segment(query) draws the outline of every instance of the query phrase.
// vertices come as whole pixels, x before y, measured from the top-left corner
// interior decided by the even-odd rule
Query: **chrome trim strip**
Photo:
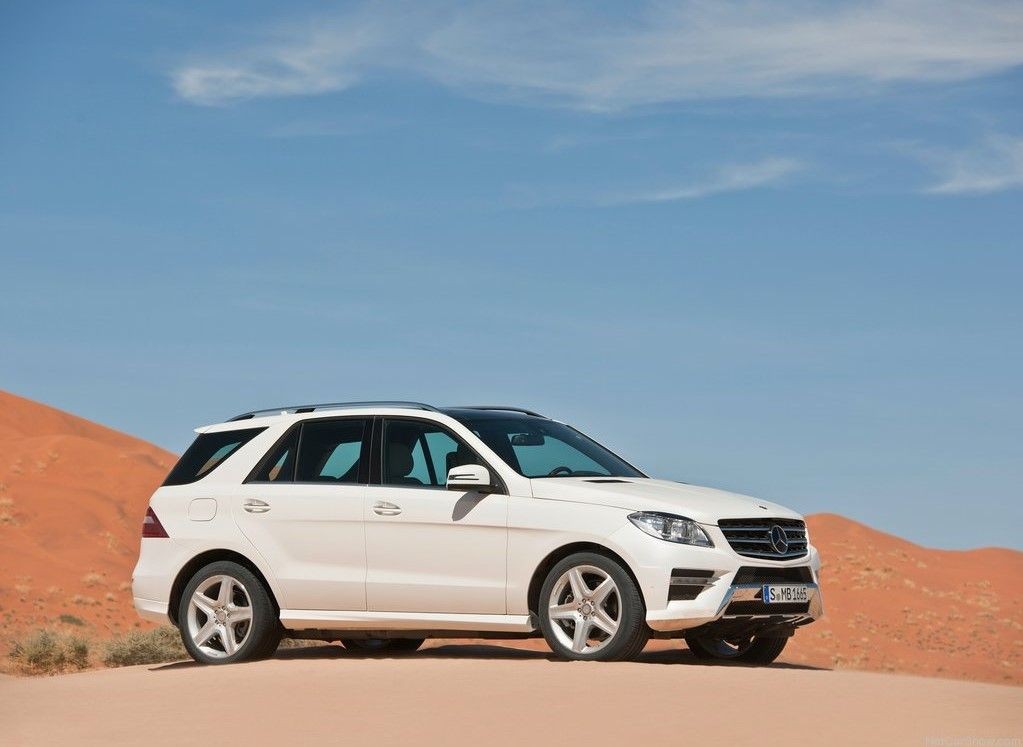
[[[280,619],[285,628],[294,629],[369,630],[459,630],[497,632],[532,632],[535,628],[532,615],[468,614],[420,613],[281,609]]]
[[[776,553],[764,553],[753,551],[741,551],[734,548],[731,549],[737,554],[744,557],[752,557],[776,560],[785,560],[804,557],[807,555],[808,550],[804,548],[793,553],[780,554]]]

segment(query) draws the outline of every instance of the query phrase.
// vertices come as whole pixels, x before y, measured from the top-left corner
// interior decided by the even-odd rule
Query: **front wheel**
[[[236,563],[220,561],[208,565],[198,571],[185,587],[179,606],[178,621],[183,643],[191,657],[202,664],[223,664],[268,657],[275,651],[281,636],[280,624],[271,598],[260,580],[248,569]]]
[[[596,553],[576,553],[562,560],[551,569],[541,589],[539,609],[540,626],[547,643],[556,654],[568,659],[609,661],[634,659],[641,652],[649,636],[643,601],[637,586],[625,569],[613,559]]]
[[[700,636],[687,636],[685,639],[688,647],[696,658],[707,660],[728,660],[752,664],[770,664],[780,655],[788,641],[787,637],[764,638],[755,636],[736,639],[729,639]]]

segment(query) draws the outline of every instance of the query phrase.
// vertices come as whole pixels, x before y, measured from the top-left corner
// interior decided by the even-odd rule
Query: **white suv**
[[[144,521],[140,556],[132,578],[135,607],[143,618],[178,626],[189,653],[200,662],[225,663],[270,655],[283,637],[339,641],[355,651],[412,652],[428,637],[544,638],[555,653],[569,659],[620,660],[636,656],[650,637],[683,638],[697,657],[773,662],[795,630],[822,615],[818,578],[820,562],[799,514],[775,504],[717,490],[651,478],[572,427],[529,411],[508,407],[439,408],[407,402],[312,405],[246,413],[226,422],[197,429],[198,436],[153,496]]]

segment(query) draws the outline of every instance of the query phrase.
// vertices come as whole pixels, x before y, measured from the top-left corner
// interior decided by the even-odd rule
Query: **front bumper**
[[[716,526],[704,525],[714,543],[713,547],[688,546],[657,540],[630,526],[614,534],[615,546],[627,559],[640,585],[646,606],[646,622],[654,632],[664,634],[684,631],[710,624],[730,625],[733,620],[748,620],[753,626],[777,624],[790,627],[809,623],[823,616],[823,602],[820,587],[820,556],[812,544],[804,557],[773,561],[742,556],[735,552]],[[779,584],[797,583],[808,587],[808,602],[801,606],[763,604],[760,597],[764,583]],[[681,576],[691,575],[681,569],[706,577],[688,580],[684,583],[703,583],[704,588],[693,599],[671,599],[672,578],[676,569]],[[810,571],[797,580],[796,569]],[[767,575],[752,581],[758,570]]]
[[[778,611],[772,611],[770,605],[763,605],[761,595],[764,584],[746,584],[730,585],[713,594],[713,587],[705,591],[695,600],[669,603],[665,609],[648,611],[647,620],[649,627],[658,632],[682,631],[720,621],[747,621],[751,623],[762,621],[766,624],[795,626],[807,624],[823,616],[823,604],[819,586],[815,583],[806,583],[808,590],[808,602],[804,609],[792,610],[789,605],[779,605]],[[742,609],[737,605],[744,604],[757,610]],[[709,611],[713,607],[711,614],[699,614],[704,611]],[[708,596],[706,600],[700,598]]]

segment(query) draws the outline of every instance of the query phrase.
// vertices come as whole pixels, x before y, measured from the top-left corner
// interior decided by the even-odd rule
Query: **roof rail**
[[[376,406],[413,409],[440,412],[435,407],[424,403],[408,401],[359,401],[355,402],[344,402],[311,404],[262,409],[243,413],[231,418],[226,422],[231,422],[255,418],[256,417],[289,413],[306,413],[321,410],[344,409]]]
[[[546,417],[534,411],[522,408],[510,406],[490,406],[478,405],[476,406],[463,406],[456,409],[462,409],[488,411],[501,411],[516,412],[536,417]]]

